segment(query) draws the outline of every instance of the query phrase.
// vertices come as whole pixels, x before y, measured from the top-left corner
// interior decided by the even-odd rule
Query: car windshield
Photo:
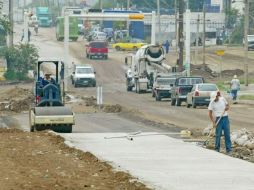
[[[218,90],[216,86],[217,85],[210,84],[206,84],[208,85],[199,85],[198,88],[199,91],[217,91]]]
[[[167,85],[174,84],[175,83],[175,79],[158,79],[157,82],[159,85]]]
[[[180,78],[178,83],[180,84],[178,85],[192,85],[196,84],[203,83],[203,82],[202,78]]]
[[[90,43],[90,46],[93,48],[106,48],[106,43],[102,42],[92,42],[94,43]]]
[[[77,68],[77,74],[89,74],[93,73],[93,69],[91,68]]]

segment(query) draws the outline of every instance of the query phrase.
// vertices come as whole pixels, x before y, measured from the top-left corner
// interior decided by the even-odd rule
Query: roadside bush
[[[34,45],[28,44],[18,44],[18,45],[8,48],[4,48],[2,52],[2,56],[6,59],[7,63],[7,71],[5,74],[5,78],[8,80],[17,80],[22,81],[27,79],[28,70],[34,69],[34,67],[36,64],[38,57],[38,51]]]

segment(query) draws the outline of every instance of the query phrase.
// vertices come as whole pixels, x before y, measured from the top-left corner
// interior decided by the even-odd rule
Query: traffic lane
[[[171,103],[166,101],[160,102],[156,102],[154,98],[152,98],[150,93],[144,94],[138,94],[127,92],[126,89],[124,67],[124,53],[112,52],[110,56],[109,55],[110,59],[105,62],[102,60],[93,60],[85,59],[81,61],[91,64],[95,67],[98,75],[97,79],[99,84],[103,86],[104,97],[105,102],[115,104],[119,104],[128,108],[133,109],[137,109],[144,113],[148,118],[159,122],[161,121],[167,123],[173,124],[181,127],[190,128],[204,128],[210,125],[210,121],[207,115],[207,108],[205,107],[194,109],[186,109],[186,106],[177,107],[169,105]],[[252,117],[249,113],[252,111],[252,107],[245,105],[238,106],[232,105],[230,112],[230,116],[231,124],[232,129],[239,129],[243,127],[253,130],[253,124]],[[95,94],[91,94],[91,91],[84,89],[78,89],[85,93],[96,96]],[[78,44],[73,44],[73,51]],[[79,51],[74,51],[77,53]]]
[[[157,102],[152,98],[150,94],[143,94],[127,93],[125,87],[124,62],[125,52],[111,52],[109,55],[109,60],[102,60],[98,59],[94,60],[85,59],[85,55],[84,41],[78,42],[70,43],[70,53],[73,57],[78,59],[77,63],[91,64],[96,68],[98,84],[103,85],[104,97],[105,102],[117,104],[133,109],[137,109],[144,113],[149,119],[173,124],[179,126],[189,128],[203,128],[210,124],[207,114],[207,110],[201,109],[187,109],[183,107],[178,107],[170,106],[169,103],[163,102]],[[244,127],[252,130],[253,123],[251,114],[252,108],[248,107],[236,107],[232,106],[230,114],[231,125],[233,129],[238,129]],[[95,91],[88,90],[84,88],[77,89],[71,89],[76,93],[82,95],[95,95]],[[56,47],[64,47],[62,42],[51,41],[49,37],[50,44],[47,45],[48,49],[55,51],[52,45],[48,47],[51,43],[56,44]],[[51,33],[48,35],[53,36],[49,29],[46,34]]]
[[[162,133],[171,132],[170,128],[160,127],[160,128],[140,122],[132,121],[128,119],[122,117],[117,114],[107,113],[87,113],[83,114],[81,113],[77,113],[79,114],[75,114],[75,124],[73,127],[73,133],[122,133],[120,132],[128,133],[140,131],[141,132],[160,132]],[[28,113],[23,113],[21,114],[14,115],[12,116],[8,116],[8,118],[5,118],[5,121],[13,121],[10,123],[15,124],[12,127],[23,129],[25,131],[30,131],[29,124],[29,118]],[[9,122],[5,124],[10,127]]]

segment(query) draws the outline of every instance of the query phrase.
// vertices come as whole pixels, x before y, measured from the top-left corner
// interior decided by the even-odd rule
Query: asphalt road
[[[124,58],[127,52],[117,52],[111,51],[108,60],[99,60],[101,59],[91,60],[85,58],[85,42],[81,39],[77,42],[70,42],[70,63],[74,61],[76,63],[91,64],[94,66],[97,73],[97,84],[102,85],[103,87],[104,102],[114,104],[119,104],[125,107],[138,110],[143,113],[143,116],[151,120],[174,125],[186,128],[203,128],[209,125],[208,113],[206,108],[188,109],[184,105],[180,107],[170,106],[170,102],[168,100],[160,102],[157,102],[152,98],[150,93],[144,94],[137,94],[130,92],[126,92],[124,72]],[[55,38],[54,28],[41,28],[39,32],[39,36],[32,36],[32,41],[39,49],[40,56],[45,57],[55,57],[64,58],[64,46],[63,42],[57,42]],[[246,128],[253,131],[253,120],[252,115],[254,107],[249,105],[232,105],[229,113],[231,122],[231,128],[234,129]],[[95,88],[75,88],[69,84],[69,92],[75,95],[95,95],[96,91]]]

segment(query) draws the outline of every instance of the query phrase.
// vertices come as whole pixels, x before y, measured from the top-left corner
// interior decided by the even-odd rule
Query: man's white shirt
[[[216,102],[213,100],[209,103],[208,110],[212,111],[215,117],[221,117],[223,113],[226,108],[226,106],[228,103],[224,97],[219,97],[218,101]],[[224,115],[222,116],[226,116],[229,114],[225,111]]]

